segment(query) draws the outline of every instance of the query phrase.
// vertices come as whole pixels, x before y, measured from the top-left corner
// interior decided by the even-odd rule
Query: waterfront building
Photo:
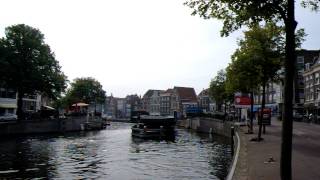
[[[190,87],[179,87],[175,86],[173,89],[177,97],[176,102],[177,100],[177,105],[178,113],[180,113],[180,115],[186,116],[187,109],[190,108],[198,108],[198,103],[197,96],[195,92],[194,88]]]
[[[17,104],[17,95],[16,91],[12,90],[13,89],[4,88],[0,88],[0,116],[4,116],[6,114],[16,114]]]
[[[167,90],[160,93],[160,114],[164,116],[173,115],[174,113],[174,108],[172,107],[174,104],[172,102],[173,95],[174,93],[173,89],[167,89]]]
[[[16,114],[17,108],[17,92],[12,89],[8,88],[1,87],[0,90],[0,116],[2,116],[6,114]],[[27,113],[33,113],[39,111],[43,105],[47,106],[49,101],[44,98],[42,100],[42,96],[38,93],[33,93],[35,94],[28,94],[24,95],[23,99],[22,110]]]
[[[310,103],[310,97],[312,100],[312,95],[308,92],[305,95],[305,91],[309,91],[309,87],[306,88],[305,84],[306,80],[304,74],[305,71],[309,71],[310,67],[315,64],[319,56],[320,50],[308,50],[302,49],[296,51],[297,58],[295,63],[294,86],[293,93],[294,113],[303,113],[304,108],[309,109],[313,109],[313,104],[315,103]],[[273,112],[280,114],[282,113],[284,88],[283,80],[277,81],[279,82],[268,83],[266,89],[266,107],[272,108]],[[254,111],[261,105],[262,97],[262,87],[260,87],[259,91],[255,93],[254,98],[254,105],[255,103]],[[279,74],[284,74],[284,69],[282,68],[279,72]],[[305,99],[308,98],[308,101]]]
[[[295,107],[303,107],[303,103],[305,102],[305,97],[306,97],[304,92],[305,90],[305,84],[304,75],[303,75],[305,70],[309,70],[311,66],[315,64],[319,56],[320,52],[320,50],[307,50],[301,49],[303,50],[298,50],[296,53],[297,57],[296,64],[296,71],[294,79],[295,79],[294,84],[294,99]]]
[[[116,98],[117,104],[117,118],[125,118],[126,116],[126,99],[124,98]]]
[[[113,97],[112,93],[111,96],[107,96],[105,101],[104,110],[104,114],[106,114],[106,115],[111,117],[112,118],[116,118],[117,114],[117,101],[115,97]]]
[[[274,114],[279,113],[283,100],[283,87],[281,83],[279,82],[269,82],[266,87],[265,90],[265,107],[271,108]],[[254,93],[254,111],[258,111],[256,110],[261,107],[262,99],[262,87],[260,87],[259,90]]]
[[[149,115],[160,115],[160,93],[164,91],[161,90],[149,90],[144,94],[143,98],[142,103],[143,101],[143,109],[148,112],[151,114]]]
[[[305,97],[304,102],[304,107],[309,115],[311,113],[314,115],[319,116],[320,114],[319,110],[320,108],[320,50],[317,56],[314,57],[314,61],[311,65],[311,63],[306,63],[305,65],[305,69],[303,73],[304,87],[304,93]]]
[[[36,112],[40,110],[42,105],[41,102],[41,95],[38,93],[34,93],[32,94],[28,94],[24,95],[23,100],[23,111],[26,112],[32,113]]]
[[[126,97],[126,101],[128,105],[129,108],[130,106],[130,111],[137,111],[142,109],[142,102],[141,97],[140,97],[136,94],[132,94],[134,95],[127,95]]]
[[[212,99],[210,98],[209,93],[209,89],[205,89],[203,90],[199,93],[198,98],[199,108],[200,108],[205,112],[213,112],[214,110],[214,103]]]

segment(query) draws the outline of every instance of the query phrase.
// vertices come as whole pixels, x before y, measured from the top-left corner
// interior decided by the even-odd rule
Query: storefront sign
[[[234,105],[235,103],[235,108],[250,108],[251,102],[251,101],[250,97],[246,96],[235,96]]]

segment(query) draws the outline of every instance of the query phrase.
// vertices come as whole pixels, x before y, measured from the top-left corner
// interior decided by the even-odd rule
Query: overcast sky
[[[129,94],[143,95],[148,89],[166,89],[175,86],[185,86],[194,87],[197,93],[208,86],[211,79],[219,69],[225,68],[230,61],[230,56],[237,46],[237,39],[242,35],[241,30],[226,38],[221,38],[219,32],[223,24],[216,20],[204,20],[198,17],[190,15],[191,10],[183,4],[184,0],[27,0],[0,0],[0,37],[4,36],[4,28],[11,25],[23,23],[39,29],[45,36],[45,40],[54,52],[65,74],[72,80],[77,77],[93,77],[100,81],[109,96],[112,92],[114,96],[123,97]],[[320,49],[320,13],[311,13],[298,7],[296,17],[299,23],[299,27],[304,27],[308,36],[302,48],[311,49]]]

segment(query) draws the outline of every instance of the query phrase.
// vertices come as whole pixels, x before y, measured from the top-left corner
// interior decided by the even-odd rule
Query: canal
[[[120,179],[211,179],[224,179],[227,175],[229,166],[232,158],[229,139],[218,136],[211,136],[204,134],[199,134],[182,129],[177,129],[176,137],[171,140],[142,140],[131,137],[131,125],[126,123],[119,123],[113,122],[103,131],[67,133],[62,135],[43,135],[0,139],[0,179]]]

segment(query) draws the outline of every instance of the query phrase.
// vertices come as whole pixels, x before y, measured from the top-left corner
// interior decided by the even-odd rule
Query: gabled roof
[[[153,90],[152,89],[148,90],[144,95],[143,98],[149,98],[153,95],[155,91],[162,91],[160,90]]]
[[[320,50],[310,50],[300,49],[302,50],[297,50],[296,53],[297,59],[299,56],[303,56],[304,58],[304,63],[310,63],[312,65],[316,63],[315,60],[319,57],[320,51]]]
[[[188,87],[174,87],[174,89],[177,93],[177,94],[179,97],[181,101],[188,102],[197,102],[197,98],[194,88]]]
[[[209,89],[205,89],[201,91],[198,96],[208,96],[209,94]]]
[[[171,96],[174,92],[174,90],[172,89],[168,89],[164,91],[161,91],[160,96]]]

